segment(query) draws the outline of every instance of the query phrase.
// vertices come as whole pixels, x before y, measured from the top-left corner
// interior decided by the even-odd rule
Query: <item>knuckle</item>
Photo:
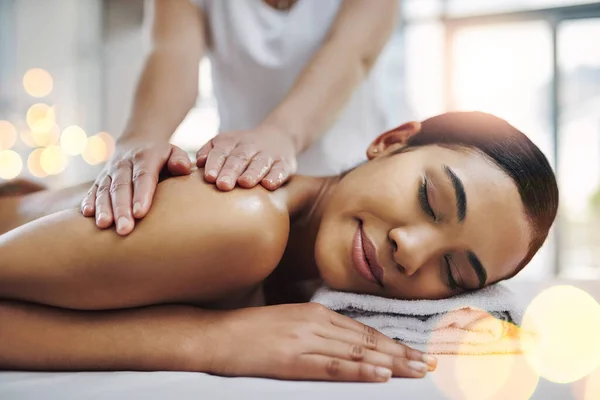
[[[129,182],[124,181],[121,180],[117,181],[113,181],[110,187],[110,193],[114,195],[122,189],[128,188],[130,184],[129,183]]]
[[[114,166],[117,170],[129,167],[130,163],[130,161],[126,159],[120,159],[115,162]]]
[[[362,341],[366,347],[367,347],[372,349],[377,347],[378,342],[378,338],[374,335],[366,334],[366,333],[362,335]]]
[[[272,157],[266,155],[260,154],[259,154],[253,157],[253,163],[256,164],[267,164],[269,165],[273,163],[273,161]]]
[[[364,328],[365,334],[373,336],[375,336],[377,335],[377,331],[372,327],[367,325],[364,325]]]
[[[364,358],[365,352],[365,348],[362,346],[355,345],[351,345],[350,350],[350,358],[355,361],[361,360]]]
[[[233,160],[238,160],[244,163],[248,163],[252,157],[251,156],[250,152],[244,151],[236,151],[232,153],[231,153],[229,157],[235,159]]]
[[[101,185],[98,189],[96,195],[97,198],[107,194],[109,190],[110,186],[108,185]]]
[[[149,171],[148,169],[144,168],[140,168],[136,170],[133,175],[132,178],[134,181],[137,181],[144,177],[153,177],[153,176]]]
[[[339,359],[332,359],[328,360],[325,366],[326,373],[330,376],[335,377],[339,376],[339,375],[341,371],[341,363]]]

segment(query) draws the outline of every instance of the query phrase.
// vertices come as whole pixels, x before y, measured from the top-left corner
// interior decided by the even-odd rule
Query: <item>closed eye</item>
[[[422,210],[431,218],[435,221],[437,221],[437,217],[431,206],[428,198],[427,189],[427,183],[428,185],[427,177],[423,177],[422,181],[419,187],[419,200]]]
[[[450,255],[444,255],[443,257],[447,275],[448,285],[450,289],[454,292],[459,292],[461,288],[458,284],[454,278],[452,271],[452,259]]]

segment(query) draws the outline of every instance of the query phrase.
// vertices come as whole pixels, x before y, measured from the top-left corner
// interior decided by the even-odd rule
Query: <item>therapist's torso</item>
[[[204,11],[207,26],[208,54],[212,67],[213,86],[218,105],[220,120],[220,131],[253,129],[281,102],[292,87],[299,74],[322,44],[343,0],[298,0],[289,11],[278,11],[261,0],[192,0]],[[384,110],[376,89],[376,74],[372,74],[358,87],[332,127],[316,142],[298,157],[298,173],[308,175],[327,175],[342,172],[365,160],[366,147],[386,126]]]

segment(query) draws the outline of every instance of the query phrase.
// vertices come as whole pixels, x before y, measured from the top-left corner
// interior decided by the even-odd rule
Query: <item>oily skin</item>
[[[451,274],[464,288],[475,289],[479,287],[477,276],[471,267],[467,255],[467,251],[475,253],[487,271],[487,284],[503,279],[511,274],[527,253],[531,233],[516,186],[513,181],[480,152],[471,149],[441,147],[435,145],[412,149],[404,153],[390,156],[391,152],[399,148],[408,137],[418,133],[419,124],[406,125],[379,138],[371,145],[368,154],[372,161],[357,168],[341,180],[331,192],[324,210],[315,248],[315,256],[321,276],[328,285],[339,290],[373,294],[391,298],[414,299],[439,299],[462,293],[464,289],[451,289],[444,255],[452,255]],[[384,270],[384,287],[368,281],[356,271],[351,256],[353,238],[360,221],[366,234],[375,245],[378,262]],[[455,192],[444,167],[451,168],[463,183],[467,199],[467,213],[464,222],[458,223]],[[423,211],[419,197],[419,187],[425,175],[428,183],[427,190],[429,201],[438,221]]]

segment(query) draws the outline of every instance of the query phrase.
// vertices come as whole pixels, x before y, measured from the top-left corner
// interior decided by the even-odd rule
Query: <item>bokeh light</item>
[[[39,68],[33,68],[26,72],[23,78],[23,85],[27,93],[32,96],[37,98],[44,97],[50,94],[53,88],[53,80],[52,76],[48,72],[43,69]]]
[[[56,123],[55,112],[54,108],[42,103],[38,103],[31,106],[27,112],[26,118],[27,124],[30,128],[32,132],[45,132],[51,130]]]
[[[64,153],[71,155],[78,155],[82,153],[86,147],[87,141],[87,136],[84,130],[78,126],[71,126],[64,129],[61,135],[60,140],[60,144],[62,149]]]
[[[533,341],[521,340],[527,358],[535,370],[543,377],[553,382],[562,383],[568,383],[573,382],[589,374],[600,365],[600,305],[586,292],[572,286],[553,286],[540,293],[531,303],[528,307],[523,318],[522,329],[528,331],[536,332],[540,340]]]
[[[99,135],[94,135],[88,139],[86,147],[82,154],[84,161],[91,165],[96,165],[102,163],[108,159],[108,151],[106,143]]]
[[[17,152],[10,150],[4,150],[0,152],[0,178],[8,180],[17,177],[21,172],[23,164],[21,158]]]
[[[452,337],[453,345],[444,349],[456,355],[450,357],[440,356],[437,371],[431,375],[439,390],[448,398],[454,400],[482,400],[529,399],[536,388],[540,377],[529,364],[524,355],[518,353],[519,349],[518,328],[497,319],[484,311],[472,309],[464,311],[473,314],[469,319],[478,321],[469,325],[469,330],[451,327],[451,322],[461,318],[450,313],[443,317],[439,327],[448,325],[449,329],[441,329],[430,338],[431,342],[448,344],[448,337]],[[483,336],[482,332],[490,332],[490,336]],[[472,355],[476,351],[485,353]],[[503,354],[484,354],[489,353],[505,353]]]
[[[100,132],[96,135],[103,140],[106,146],[106,160],[103,161],[105,161],[113,155],[115,150],[115,141],[111,134],[106,132]]]
[[[57,125],[53,125],[52,128],[46,131],[40,131],[30,132],[31,138],[33,142],[34,142],[36,146],[45,147],[58,144],[60,137],[59,128]]]
[[[7,150],[11,148],[15,144],[17,137],[17,131],[14,125],[7,121],[0,120],[0,150]]]
[[[30,173],[35,177],[42,178],[47,176],[47,174],[44,170],[41,165],[41,156],[44,149],[34,149],[29,156],[27,162],[27,166]]]
[[[34,139],[33,134],[30,129],[25,129],[20,132],[20,135],[21,141],[29,147],[37,147],[37,145]]]
[[[584,400],[596,400],[600,399],[600,368],[597,368],[586,380],[585,385]]]
[[[66,169],[68,162],[68,158],[63,152],[60,146],[50,146],[42,150],[40,157],[40,164],[42,171],[48,175],[54,175],[58,174],[62,172]]]

